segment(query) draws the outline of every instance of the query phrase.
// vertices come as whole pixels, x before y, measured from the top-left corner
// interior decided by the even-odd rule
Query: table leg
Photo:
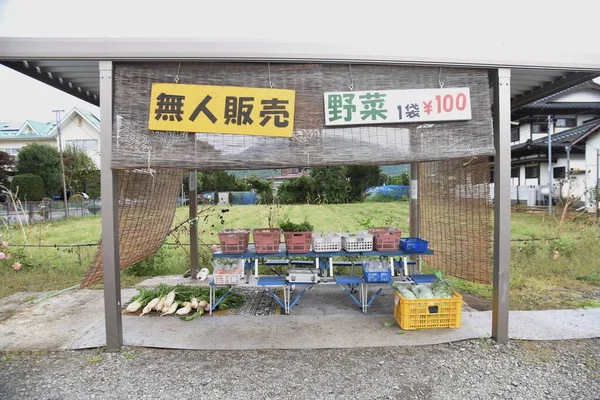
[[[390,266],[391,270],[391,276],[394,276],[395,275],[394,268],[394,259],[393,257],[389,257]]]
[[[404,256],[402,257],[404,268],[404,273],[405,277],[408,277],[409,274],[408,269],[408,257]]]
[[[335,276],[334,275],[333,260],[333,258],[332,257],[329,257],[330,276],[331,277]]]
[[[214,303],[215,292],[215,288],[214,285],[209,285],[209,304],[210,302],[209,311],[209,315],[212,316],[212,307]]]
[[[259,261],[257,257],[254,261],[255,263],[255,276],[258,280],[258,261]]]

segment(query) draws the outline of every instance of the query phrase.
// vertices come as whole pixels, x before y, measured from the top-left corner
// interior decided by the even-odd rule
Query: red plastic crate
[[[249,230],[234,229],[229,230],[224,230],[219,233],[219,239],[221,247],[222,254],[240,254],[246,251],[248,247],[249,237]]]
[[[286,247],[288,253],[305,253],[310,251],[311,247],[312,236],[312,232],[284,232],[284,235]]]
[[[256,253],[261,254],[271,254],[279,252],[281,230],[277,228],[256,228],[253,230],[253,234],[255,249]]]
[[[378,251],[393,251],[399,249],[402,232],[402,230],[391,227],[377,227],[373,228],[369,228],[368,231],[370,234],[374,235],[374,249]]]

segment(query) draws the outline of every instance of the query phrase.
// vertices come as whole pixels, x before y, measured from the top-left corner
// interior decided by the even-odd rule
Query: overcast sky
[[[600,9],[600,2],[585,0],[554,1],[530,0],[498,0],[494,2],[475,0],[382,1],[318,0],[304,0],[294,3],[278,0],[252,0],[209,1],[187,0],[172,1],[156,0],[0,0],[0,36],[61,37],[182,37],[212,40],[244,40],[294,43],[359,44],[413,54],[441,55],[450,54],[457,48],[464,54],[501,56],[505,52],[530,57],[535,54],[557,60],[569,58],[585,61],[599,56],[597,41],[597,19]],[[60,108],[67,110],[74,106],[80,106],[99,113],[96,107],[0,66],[0,120],[36,119],[42,121],[53,119],[52,109]]]

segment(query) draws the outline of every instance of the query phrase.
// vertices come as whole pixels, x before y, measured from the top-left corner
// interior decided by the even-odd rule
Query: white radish
[[[167,306],[165,304],[161,310],[162,313],[166,313],[169,310],[170,306]]]
[[[201,300],[198,304],[198,307],[203,308],[205,308],[208,304],[209,303],[205,300]]]
[[[151,312],[153,308],[157,305],[160,299],[158,297],[153,299],[144,307],[144,308],[140,316],[142,316]]]
[[[209,303],[207,303],[207,304],[204,308],[206,312],[209,312],[211,308],[211,304]]]
[[[170,315],[174,313],[175,313],[179,304],[177,302],[173,302],[170,306],[167,311],[160,315],[162,316],[166,315]]]
[[[189,302],[184,302],[184,307],[176,311],[176,314],[179,315],[185,315],[190,313],[192,309],[191,303]]]
[[[135,312],[139,310],[142,306],[142,304],[140,301],[136,300],[128,305],[126,309],[127,312]]]
[[[157,311],[161,311],[164,306],[165,300],[166,300],[166,296],[162,296],[159,301],[158,303],[153,309]]]
[[[193,297],[191,300],[191,305],[193,309],[197,309],[199,307],[199,303],[197,299],[198,298]]]
[[[169,307],[173,304],[175,297],[175,290],[173,290],[167,294],[166,299],[164,305]]]

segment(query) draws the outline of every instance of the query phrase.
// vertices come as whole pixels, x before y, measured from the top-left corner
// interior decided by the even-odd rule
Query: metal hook
[[[444,85],[444,82],[441,80],[442,68],[441,66],[439,70],[438,83],[441,89],[443,89]]]
[[[268,63],[268,75],[270,89],[271,88],[275,87],[274,86],[274,84],[271,79],[271,76],[270,63]]]
[[[179,74],[181,66],[181,62],[179,62],[179,64],[175,79],[175,83],[178,84],[180,79],[179,76]]]
[[[353,76],[352,71],[351,64],[349,64],[350,78],[351,82],[349,86],[350,91],[353,91],[354,86],[353,81]]]

